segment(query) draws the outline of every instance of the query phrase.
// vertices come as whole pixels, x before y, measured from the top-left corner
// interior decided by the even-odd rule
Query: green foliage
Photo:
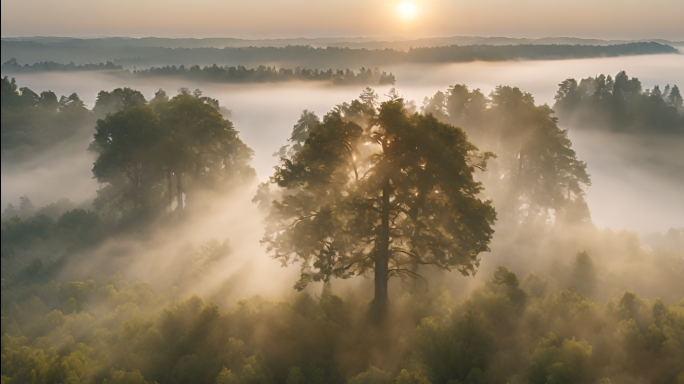
[[[566,131],[560,129],[551,109],[547,105],[535,106],[533,96],[513,87],[499,86],[487,98],[477,89],[471,91],[464,85],[456,85],[449,88],[446,93],[438,92],[431,98],[426,98],[422,109],[424,113],[431,114],[440,120],[462,127],[479,147],[496,153],[496,158],[488,161],[489,171],[482,175],[487,195],[494,200],[501,219],[515,223],[526,222],[532,223],[559,220],[570,222],[588,221],[589,213],[584,198],[584,187],[591,185],[585,163],[577,159]]]
[[[99,224],[100,219],[97,213],[80,209],[75,209],[67,212],[60,216],[56,223],[57,226],[63,228],[76,229],[84,232],[89,229],[97,227]]]
[[[146,101],[143,95],[139,91],[127,87],[123,88],[117,88],[110,92],[104,91],[99,91],[93,111],[93,113],[99,118],[104,117],[107,113],[111,113],[145,105]]]
[[[561,342],[555,334],[551,333],[548,338],[542,339],[535,351],[532,357],[531,371],[529,375],[530,382],[534,384],[567,384],[585,381],[587,374],[587,365],[592,353],[592,347],[585,341],[575,341],[574,337],[570,340],[566,339]]]
[[[41,283],[48,280],[57,273],[67,258],[74,253],[91,247],[113,232],[114,223],[95,212],[78,208],[70,209],[74,204],[64,199],[36,210],[27,197],[22,197],[19,210],[10,205],[3,214],[5,216],[19,211],[26,214],[26,216],[15,215],[2,222],[0,245],[2,252],[2,267],[1,274],[4,284],[10,286],[18,284]]]
[[[597,291],[597,277],[594,264],[592,260],[586,252],[581,252],[576,255],[574,266],[570,276],[569,288],[576,290],[586,296],[590,297]]]
[[[193,96],[186,90],[169,100],[161,90],[148,106],[140,92],[127,88],[106,92],[99,92],[96,113],[104,113],[112,109],[123,108],[117,112],[108,114],[97,122],[96,133],[90,149],[98,154],[93,170],[94,177],[107,185],[98,192],[97,207],[112,206],[123,212],[171,209],[175,199],[176,208],[180,210],[192,199],[194,193],[202,189],[217,189],[253,179],[255,172],[249,165],[253,152],[239,137],[231,122],[223,118],[216,100],[201,96],[201,91]]]
[[[215,64],[211,66],[206,66],[202,68],[198,65],[187,67],[183,64],[178,67],[174,65],[159,67],[150,67],[149,69],[137,70],[133,71],[135,75],[147,77],[160,76],[169,76],[180,77],[204,81],[234,83],[269,82],[274,82],[295,80],[306,81],[329,81],[336,85],[374,85],[395,84],[395,78],[392,73],[380,72],[377,68],[373,70],[362,67],[357,74],[350,70],[334,70],[320,71],[316,69],[303,69],[298,66],[294,69],[281,68],[278,70],[274,67],[260,65],[256,68],[248,69],[241,65],[236,67],[230,66],[219,66]]]
[[[2,64],[2,71],[6,73],[24,73],[47,72],[65,72],[82,71],[105,70],[121,70],[124,68],[119,65],[115,65],[111,62],[79,65],[75,65],[75,63],[63,64],[50,61],[41,62],[30,65],[26,64],[22,65],[18,64],[15,58],[13,58]]]
[[[271,218],[276,224],[275,230],[268,230],[264,239],[273,255],[284,263],[297,260],[302,266],[301,278],[295,288],[302,289],[310,281],[328,281],[332,278],[346,278],[373,270],[375,274],[376,290],[375,305],[382,311],[387,301],[387,280],[394,275],[418,276],[417,267],[423,265],[435,265],[443,269],[456,269],[464,275],[473,274],[479,264],[479,253],[486,251],[493,232],[491,228],[496,215],[490,201],[482,201],[478,196],[483,187],[472,178],[475,168],[484,168],[488,154],[481,155],[462,130],[437,121],[434,117],[408,113],[402,99],[396,95],[376,109],[371,91],[363,94],[361,99],[340,106],[326,115],[321,122],[310,122],[314,117],[305,112],[293,132],[289,157],[283,157],[271,181],[288,192],[281,200],[274,202]],[[301,126],[306,126],[308,136],[302,145],[303,134]]]
[[[211,66],[192,65],[188,67],[171,65],[138,70],[133,70],[132,75],[140,77],[179,77],[208,82],[236,83],[277,82],[296,80],[303,81],[327,81],[336,85],[377,85],[394,84],[396,80],[392,73],[382,72],[377,68],[373,69],[362,67],[357,73],[348,69],[329,70],[308,69],[297,67],[295,69],[279,68],[261,65],[255,68],[247,69],[243,65],[233,66],[220,66],[215,64]],[[111,62],[80,65],[76,65],[72,62],[66,65],[49,61],[21,65],[13,58],[2,64],[2,72],[9,73],[64,72],[97,71],[110,71],[122,76],[131,74],[128,70],[124,71],[122,65],[116,65]],[[98,117],[104,116],[100,107],[109,104],[108,96],[117,97],[116,93],[122,89],[117,89],[110,95],[104,91],[100,92],[94,111]],[[110,108],[109,113],[122,108]]]
[[[238,384],[239,382],[238,377],[229,370],[224,366],[222,370],[216,378],[215,383],[216,384]]]
[[[59,62],[77,61],[86,62],[112,60],[116,63],[132,67],[145,68],[162,63],[179,63],[214,62],[219,61],[232,65],[257,66],[265,62],[291,62],[295,57],[297,62],[310,68],[357,67],[364,65],[384,66],[410,62],[436,63],[455,62],[521,60],[555,60],[576,58],[596,58],[635,55],[678,54],[677,48],[656,42],[640,42],[604,45],[589,45],[582,39],[555,38],[550,44],[540,44],[532,39],[459,37],[422,40],[421,44],[432,45],[428,47],[412,47],[415,41],[387,42],[372,41],[353,43],[354,49],[343,43],[332,43],[327,39],[316,41],[324,47],[313,47],[311,39],[299,39],[290,43],[282,40],[272,41],[278,46],[235,46],[254,44],[250,42],[231,39],[175,39],[143,38],[134,40],[123,38],[91,39],[66,39],[59,41],[36,37],[22,41],[4,37],[2,43],[6,57],[40,57]]]
[[[115,232],[106,210],[91,212],[64,200],[38,209],[24,196],[18,207],[8,206],[2,216],[2,383],[46,382],[65,383],[395,383],[437,384],[642,382],[665,384],[684,381],[684,301],[679,290],[684,274],[680,243],[682,231],[673,229],[657,241],[653,251],[643,247],[635,233],[591,230],[580,232],[588,251],[576,254],[577,239],[564,240],[556,233],[540,236],[558,256],[549,276],[530,273],[521,281],[510,268],[500,266],[464,301],[453,300],[446,288],[426,290],[399,288],[391,323],[369,324],[363,298],[333,296],[329,280],[378,270],[378,259],[389,264],[379,288],[394,274],[417,275],[424,263],[472,274],[492,235],[493,207],[476,197],[483,189],[472,173],[487,160],[496,173],[482,175],[493,196],[506,196],[514,220],[544,221],[574,214],[582,220],[583,189],[589,179],[548,108],[535,106],[532,97],[514,88],[500,87],[489,97],[456,85],[425,103],[426,116],[414,114],[393,89],[389,101],[377,106],[377,95],[368,88],[357,100],[339,105],[322,119],[307,110],[294,127],[289,144],[280,151],[282,161],[273,179],[282,189],[274,194],[263,186],[257,201],[276,199],[267,240],[282,262],[302,261],[301,289],[310,281],[325,282],[320,298],[303,293],[284,300],[244,299],[225,309],[195,296],[180,298],[177,291],[205,278],[230,252],[229,242],[210,241],[193,253],[170,281],[174,286],[166,296],[144,282],[128,283],[119,274],[106,278],[97,273],[69,281],[77,272],[62,267],[75,251],[88,258],[91,247]],[[98,94],[97,112],[105,117],[98,121],[96,175],[108,184],[100,194],[100,206],[145,210],[170,206],[176,196],[180,208],[200,192],[252,176],[247,162],[251,154],[213,100],[186,89],[170,100],[161,89],[148,104],[139,92],[126,88]],[[58,108],[56,96],[38,96],[7,81],[3,83],[3,105]],[[619,286],[607,289],[606,268],[650,293],[654,274],[670,290],[663,299],[647,300]],[[479,152],[461,130],[436,119],[460,123],[498,152],[498,160]],[[83,110],[74,97],[59,114]],[[639,90],[635,81],[623,85]],[[605,254],[620,262],[618,269]]]
[[[9,203],[7,207],[3,212],[1,221],[4,223],[13,217],[18,216],[26,218],[34,214],[36,209],[34,205],[26,195],[20,197],[20,202],[19,207],[15,207],[13,204]],[[52,217],[50,218],[54,219],[57,217]]]
[[[604,304],[589,302],[579,292],[563,291],[539,297],[530,294],[521,308],[509,288],[516,285],[517,277],[501,266],[492,276],[491,283],[473,292],[468,300],[451,309],[450,313],[442,316],[425,318],[407,340],[406,372],[425,372],[432,383],[491,383],[508,382],[543,383],[571,383],[604,381],[643,380],[650,383],[666,383],[675,380],[681,368],[678,361],[684,354],[684,327],[682,306],[667,306],[659,299],[649,302],[629,292],[620,299],[614,299]],[[665,323],[673,325],[668,341],[658,326]],[[658,350],[666,345],[676,346],[666,354]]]
[[[153,151],[154,145],[160,135],[159,116],[149,106],[141,106],[111,114],[98,121],[93,144],[93,148],[99,155],[93,166],[93,174],[101,183],[107,183],[110,188],[107,192],[108,200],[119,198],[133,202],[133,207],[137,210],[139,206],[147,207],[154,202],[152,195],[160,182],[153,178],[158,171],[155,169],[158,156]]]
[[[230,310],[223,310],[194,296],[182,300],[156,293],[148,283],[129,283],[116,275],[97,283],[93,280],[25,285],[2,289],[2,373],[4,382],[27,382],[140,383],[278,383],[374,383],[450,384],[525,383],[603,383],[632,381],[665,384],[681,381],[681,362],[684,357],[684,305],[668,305],[660,299],[648,301],[630,292],[604,303],[591,302],[575,291],[551,291],[542,298],[522,292],[528,298],[522,305],[516,295],[518,276],[501,266],[491,276],[490,282],[475,290],[466,301],[459,302],[443,296],[433,301],[431,293],[401,296],[398,317],[408,319],[428,308],[428,316],[382,329],[367,323],[364,306],[326,293],[317,299],[302,293],[289,300],[269,301],[258,297],[238,301]]]
[[[492,277],[490,284],[493,284],[497,286],[496,288],[492,287],[492,292],[500,289],[504,289],[508,297],[510,303],[512,303],[516,308],[520,309],[524,308],[528,296],[526,292],[519,287],[519,282],[517,276],[506,267],[504,266],[498,266]]]
[[[148,384],[149,382],[145,380],[140,371],[136,370],[132,372],[128,372],[122,371],[112,370],[110,380],[105,379],[102,384]]]
[[[417,372],[413,372],[409,373],[406,369],[402,369],[398,376],[394,379],[396,384],[432,384],[426,377],[421,374]]]
[[[393,382],[390,373],[381,370],[374,366],[370,366],[367,370],[357,375],[350,379],[347,383],[350,384],[392,384]]]
[[[306,384],[307,380],[305,376],[299,367],[293,367],[290,371],[287,378],[286,383],[287,384]]]
[[[16,162],[24,160],[58,144],[78,133],[86,132],[86,128],[91,126],[94,121],[92,116],[78,96],[74,93],[67,97],[62,95],[60,99],[51,91],[45,91],[38,94],[26,87],[19,88],[14,79],[9,80],[6,76],[1,80],[1,138],[2,162]]]
[[[559,86],[554,107],[564,124],[579,128],[608,129],[621,132],[630,132],[642,134],[669,133],[679,135],[684,134],[684,109],[681,93],[676,84],[671,88],[668,84],[662,92],[657,84],[653,90],[643,91],[641,83],[637,78],[629,78],[624,70],[613,77],[602,75],[581,79],[579,83],[574,79],[570,78],[562,82]]]

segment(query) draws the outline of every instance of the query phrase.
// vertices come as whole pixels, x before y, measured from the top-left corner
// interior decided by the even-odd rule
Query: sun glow
[[[401,1],[396,7],[397,12],[400,17],[404,19],[411,19],[415,17],[418,9],[415,3],[408,1]]]

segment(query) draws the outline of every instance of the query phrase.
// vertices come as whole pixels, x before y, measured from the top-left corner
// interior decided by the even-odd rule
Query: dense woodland
[[[19,87],[14,80],[4,77],[1,81],[1,110],[0,117],[2,126],[1,137],[2,162],[17,162],[34,156],[45,148],[56,145],[91,127],[95,121],[93,116],[76,93],[66,96],[58,96],[52,91],[43,91],[38,94],[26,87]]]
[[[667,85],[662,89],[657,85],[652,89],[644,90],[639,79],[632,77],[631,80],[623,70],[613,78],[602,74],[596,77],[589,77],[578,81],[570,77],[559,85],[554,107],[559,117],[567,124],[581,129],[586,127],[595,129],[603,127],[620,132],[631,132],[647,134],[655,132],[684,135],[684,105],[682,95],[677,85]]]
[[[159,46],[134,46],[123,44],[112,46],[80,42],[60,44],[54,44],[32,41],[2,40],[1,56],[4,61],[14,58],[22,62],[34,62],[43,61],[89,63],[110,61],[117,65],[144,67],[167,65],[171,63],[178,65],[211,65],[215,63],[231,66],[243,65],[249,67],[257,66],[261,64],[277,62],[281,65],[293,67],[298,65],[313,68],[338,68],[381,67],[393,64],[417,62],[424,63],[466,62],[470,61],[536,60],[606,57],[653,54],[679,54],[678,50],[671,46],[655,42],[644,42],[609,45],[530,44],[512,45],[447,45],[424,48],[412,48],[407,51],[392,49],[358,49],[330,46],[317,48],[309,45],[291,45],[283,47],[261,46],[214,48],[201,47],[191,48],[174,48]]]
[[[193,296],[194,286],[217,272],[219,262],[231,261],[231,243],[225,239],[210,240],[198,247],[180,247],[163,260],[182,264],[161,283],[134,281],[105,268],[107,258],[121,257],[99,252],[103,244],[120,241],[151,242],[162,233],[184,233],[212,213],[207,201],[253,182],[252,153],[215,99],[182,88],[173,98],[161,90],[150,101],[130,87],[100,92],[93,110],[66,115],[68,105],[43,108],[45,98],[4,78],[2,133],[23,131],[15,121],[39,121],[37,116],[80,119],[86,115],[95,131],[89,150],[96,156],[92,175],[103,184],[93,205],[79,206],[65,199],[38,209],[26,196],[2,215],[2,382],[7,383],[369,383],[425,384],[544,383],[684,383],[684,229],[672,229],[646,246],[635,233],[595,228],[583,196],[592,181],[550,106],[536,105],[531,94],[503,85],[487,96],[460,84],[426,99],[420,109],[392,89],[384,102],[369,88],[356,99],[341,103],[321,117],[305,110],[277,155],[280,161],[268,183],[260,184],[254,200],[267,218],[263,243],[270,256],[286,265],[297,264],[302,270],[289,295],[275,301],[253,296],[222,307],[213,303],[222,296]],[[454,298],[455,282],[476,274],[493,246],[505,249],[504,265],[494,268],[466,298]],[[361,282],[350,294],[334,290],[345,282]],[[100,257],[101,268],[68,268]],[[6,124],[5,109],[17,116]]]

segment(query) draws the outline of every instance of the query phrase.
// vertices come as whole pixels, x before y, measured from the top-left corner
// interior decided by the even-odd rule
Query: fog
[[[279,160],[271,155],[286,141],[292,126],[303,109],[311,110],[321,116],[337,104],[356,98],[362,87],[341,87],[304,83],[268,84],[238,84],[195,83],[176,79],[123,79],[103,73],[91,72],[72,74],[41,73],[15,75],[18,83],[34,90],[51,90],[58,94],[68,95],[75,91],[88,106],[93,106],[98,92],[126,86],[139,90],[149,99],[161,87],[171,94],[180,87],[199,88],[232,111],[232,119],[243,140],[257,152],[252,163],[260,180],[266,181]],[[683,226],[684,205],[677,203],[677,196],[682,189],[682,179],[676,175],[681,166],[681,157],[677,155],[681,142],[662,140],[665,145],[657,150],[647,143],[617,135],[598,135],[564,126],[561,120],[561,127],[568,129],[579,157],[587,162],[594,182],[587,195],[594,222],[600,227],[623,228],[645,233]],[[485,62],[462,63],[443,65],[399,65],[385,69],[396,74],[397,82],[395,87],[401,95],[420,106],[425,97],[454,84],[466,84],[470,89],[480,88],[486,95],[498,85],[515,86],[533,95],[537,103],[553,105],[558,82],[570,77],[581,78],[602,73],[614,74],[622,70],[640,79],[645,89],[670,84],[684,84],[684,56],[659,55],[577,60]],[[67,149],[60,147],[18,167],[2,164],[2,206],[17,202],[19,196],[27,195],[38,205],[47,204],[59,197],[82,201],[92,196],[96,185],[89,171],[93,158],[85,152],[89,141],[88,134],[74,138]],[[386,94],[391,86],[374,87],[380,95]],[[71,155],[61,156],[66,151]]]
[[[684,56],[660,55],[577,60],[478,62],[441,65],[397,65],[382,69],[396,74],[395,92],[388,86],[375,87],[380,104],[362,87],[306,82],[224,84],[165,78],[125,78],[106,72],[17,74],[17,86],[69,96],[75,91],[91,110],[100,91],[128,87],[140,91],[125,90],[101,95],[100,107],[112,108],[96,129],[92,124],[36,152],[3,150],[1,201],[3,210],[2,243],[2,380],[123,384],[276,384],[546,384],[550,383],[655,384],[684,383],[684,220],[683,135],[648,131],[647,135],[556,124],[550,109],[560,81],[623,71],[640,79],[644,89],[673,84],[684,86]],[[458,83],[492,96],[461,131],[447,124],[467,114],[409,115],[406,106],[430,108],[435,93]],[[11,129],[33,131],[12,113],[67,115],[67,98],[49,105],[43,95],[27,108],[20,92],[6,92],[11,83],[3,85],[3,136]],[[471,147],[464,133],[484,151],[500,151],[496,159]],[[380,275],[382,246],[390,257]],[[535,97],[534,103],[516,90],[498,85],[517,87]],[[439,264],[439,257],[449,257],[452,264]],[[240,134],[235,136],[224,114]]]
[[[580,158],[587,162],[589,172],[592,176],[593,183],[587,194],[587,200],[592,212],[592,218],[597,225],[613,228],[625,228],[646,234],[655,231],[666,231],[669,227],[680,228],[684,219],[684,204],[679,203],[684,186],[684,179],[681,175],[684,163],[681,153],[684,143],[683,138],[654,138],[632,137],[628,135],[591,132],[576,132],[571,129],[570,136]]]
[[[236,276],[252,276],[257,270],[270,276],[269,283],[248,278],[244,282],[231,284],[230,294],[224,294],[218,301],[227,305],[236,299],[256,294],[276,298],[289,290],[289,283],[295,280],[298,268],[281,269],[278,263],[267,258],[259,242],[263,231],[263,216],[251,202],[257,184],[251,184],[230,195],[209,198],[196,215],[200,220],[181,226],[169,233],[148,234],[154,241],[140,243],[138,238],[106,241],[97,252],[102,257],[72,260],[69,271],[120,270],[130,279],[168,284],[168,276],[173,276],[193,262],[193,249],[213,239],[231,241],[231,257],[222,260],[216,273],[201,284],[188,287],[188,291],[212,298],[225,291],[222,281],[234,281]],[[599,228],[636,231],[645,235],[683,226],[684,206],[680,203],[684,180],[678,176],[684,164],[680,153],[684,140],[658,137],[645,138],[565,127],[561,127],[568,129],[579,158],[587,162],[593,183],[586,192],[592,220]],[[322,116],[336,105],[358,97],[361,87],[298,82],[280,83],[240,84],[195,83],[177,79],[124,79],[101,71],[70,74],[47,73],[16,76],[17,83],[37,91],[47,89],[66,95],[76,91],[89,107],[93,107],[97,92],[125,86],[140,90],[149,100],[160,87],[172,94],[181,87],[198,88],[231,111],[231,118],[242,139],[256,151],[252,164],[260,181],[268,181],[279,158],[272,156],[286,141],[303,108]],[[660,56],[556,61],[508,62],[486,63],[479,62],[444,65],[404,65],[390,68],[397,76],[396,88],[404,97],[420,106],[423,99],[452,84],[465,84],[488,95],[498,85],[516,86],[533,95],[537,103],[553,104],[557,83],[569,77],[579,78],[599,73],[613,73],[624,70],[640,79],[646,89],[658,84],[684,83],[680,69],[684,62],[684,57]],[[65,197],[87,208],[99,187],[91,172],[94,155],[86,150],[92,139],[93,129],[76,134],[63,143],[23,163],[2,163],[2,206],[17,205],[20,196],[27,195],[38,208]],[[506,240],[495,239],[492,254],[484,258],[480,276],[486,277],[500,262],[515,267],[516,260],[508,260]],[[479,284],[480,280],[457,279],[449,281],[462,296]],[[530,268],[542,274],[550,265],[542,264],[535,267],[523,262],[518,269],[523,272]],[[332,282],[338,289],[361,284],[355,281],[351,283]],[[381,95],[387,94],[391,86],[381,86],[374,89]],[[168,254],[175,255],[169,263]]]

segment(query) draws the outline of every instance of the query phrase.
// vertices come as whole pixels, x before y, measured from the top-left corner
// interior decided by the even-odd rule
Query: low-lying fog
[[[579,158],[587,162],[593,183],[587,193],[593,221],[600,227],[624,228],[645,233],[684,226],[684,205],[680,202],[684,190],[684,180],[681,176],[684,165],[684,142],[658,138],[646,141],[622,135],[592,133],[570,128],[570,136]],[[160,86],[172,95],[180,87],[199,88],[232,111],[232,120],[244,141],[257,152],[252,163],[262,181],[267,179],[277,161],[272,155],[285,141],[303,109],[314,110],[320,117],[337,104],[357,97],[363,87],[343,87],[306,83],[262,84],[241,84],[196,83],[188,80],[159,78],[147,79],[121,78],[105,73],[84,72],[66,74],[58,73],[24,74],[15,76],[20,87],[28,87],[37,92],[49,89],[62,96],[75,92],[92,108],[98,92],[126,86],[140,90],[149,99]],[[399,93],[421,105],[423,98],[458,83],[481,89],[486,95],[498,85],[517,86],[533,95],[538,103],[552,104],[558,83],[570,76],[578,79],[603,73],[614,75],[624,69],[629,76],[639,77],[645,89],[670,84],[684,85],[684,56],[659,55],[559,61],[474,62],[443,65],[404,65],[381,69],[394,72],[397,79],[396,87]],[[19,196],[27,194],[38,207],[65,196],[77,202],[93,197],[97,185],[89,171],[93,160],[86,151],[90,135],[75,136],[70,143],[27,163],[18,166],[2,165],[2,207],[18,201]],[[379,94],[387,93],[389,86],[374,87]]]

